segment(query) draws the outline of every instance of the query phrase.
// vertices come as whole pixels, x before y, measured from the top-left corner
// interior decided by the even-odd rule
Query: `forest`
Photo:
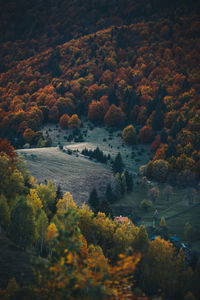
[[[3,1],[0,13],[0,133],[0,257],[0,299],[111,299],[129,299],[198,300],[200,292],[200,224],[190,225],[189,220],[185,224],[182,244],[176,234],[172,237],[165,216],[156,214],[161,192],[166,203],[171,200],[175,189],[184,189],[183,204],[198,212],[200,201],[200,57],[200,4],[191,1],[123,0],[103,1],[89,0],[30,1],[18,0]],[[79,198],[63,187],[55,166],[47,170],[55,180],[33,176],[25,163],[29,159],[33,165],[40,158],[31,149],[45,148],[49,158],[56,145],[68,161],[89,160],[95,166],[97,174],[105,172],[106,184],[101,178],[93,180],[94,170],[84,177],[91,189],[87,197],[79,187],[84,171],[84,162],[80,168],[74,165],[73,181],[66,178],[80,194]],[[138,215],[154,212],[152,226],[131,215],[127,213],[116,215],[125,198],[134,200],[134,193],[139,190],[140,196],[139,207],[133,206]],[[99,143],[89,143],[93,132],[102,132],[106,133]],[[21,272],[17,267],[17,257],[23,260]],[[14,250],[18,255],[9,265],[9,257],[14,257]],[[80,150],[73,147],[85,142]],[[58,165],[62,170],[61,155]],[[136,158],[135,148],[141,158]],[[130,163],[129,157],[135,163],[134,167]],[[180,209],[173,214],[181,215]],[[194,240],[196,245],[189,251]]]

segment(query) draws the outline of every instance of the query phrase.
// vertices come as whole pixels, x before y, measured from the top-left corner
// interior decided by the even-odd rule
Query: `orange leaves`
[[[47,240],[50,241],[58,236],[58,232],[55,224],[53,223],[52,223],[48,226],[47,233]]]
[[[35,133],[32,129],[28,128],[26,129],[25,130],[23,135],[26,141],[30,143],[32,142],[35,136]]]
[[[104,120],[105,124],[109,127],[119,126],[122,125],[125,120],[125,115],[120,108],[112,104],[105,115]]]
[[[152,128],[149,126],[145,126],[140,130],[139,135],[140,140],[144,143],[148,143],[152,142],[154,134]]]
[[[81,123],[80,119],[79,119],[77,114],[74,114],[69,118],[68,123],[68,127],[71,129],[79,128],[81,124]]]
[[[10,142],[5,141],[7,140],[1,139],[0,140],[0,153],[2,152],[7,154],[11,160],[14,160],[16,158],[16,154],[14,150],[14,148],[15,147],[11,146]]]
[[[61,128],[63,129],[67,129],[68,125],[68,121],[70,117],[69,116],[68,114],[65,114],[61,116],[59,122]]]

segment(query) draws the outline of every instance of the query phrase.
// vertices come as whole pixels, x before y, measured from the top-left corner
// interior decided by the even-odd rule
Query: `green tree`
[[[10,212],[8,204],[6,199],[3,194],[2,196],[1,194],[0,199],[0,233],[1,231],[1,226],[4,230],[5,229],[8,227],[10,220]]]
[[[142,225],[141,225],[138,232],[137,233],[134,240],[134,244],[133,245],[134,249],[138,250],[143,253],[146,252],[146,251],[148,247],[149,241],[147,232],[144,226]]]
[[[91,207],[96,211],[98,210],[100,202],[99,199],[96,189],[94,188],[90,194],[89,199],[88,201]]]
[[[132,191],[133,187],[133,178],[132,174],[131,174],[126,170],[124,174],[125,174],[127,188],[127,192],[128,192]]]
[[[51,214],[56,212],[56,186],[52,184],[51,180],[50,182],[49,180],[47,185],[43,184],[38,185],[37,188],[37,193],[42,202],[43,206],[44,209],[47,215],[48,216],[52,215]]]
[[[35,240],[36,234],[36,228],[34,212],[32,206],[30,206],[27,202],[24,197],[21,197],[13,207],[11,211],[11,221],[9,230],[9,234],[12,240],[25,249],[30,246],[32,245]]]
[[[100,204],[99,211],[100,211],[106,214],[106,216],[110,216],[108,215],[112,216],[112,210],[110,206],[109,202],[103,199]]]
[[[112,189],[111,185],[112,184],[108,183],[106,189],[106,199],[109,203],[113,203],[115,199]]]
[[[45,240],[45,237],[48,226],[48,219],[46,213],[45,214],[44,210],[41,210],[36,222],[38,238],[38,240],[40,244],[40,253],[42,253]]]
[[[116,174],[117,172],[121,174],[123,172],[124,168],[124,164],[120,153],[118,153],[115,158],[113,162],[112,161],[112,165],[113,173]]]
[[[115,187],[115,194],[118,200],[122,195],[122,190],[121,177],[119,173],[117,172],[115,175],[114,181]]]
[[[127,187],[126,178],[124,172],[121,174],[121,185],[122,195],[125,195],[127,192]]]

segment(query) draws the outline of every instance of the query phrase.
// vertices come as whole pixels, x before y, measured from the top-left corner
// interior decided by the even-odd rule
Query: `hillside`
[[[48,180],[52,181],[55,184],[61,186],[63,192],[70,192],[73,196],[77,204],[80,205],[88,200],[89,194],[94,187],[97,189],[102,198],[104,197],[106,186],[108,182],[112,181],[112,174],[110,169],[102,164],[98,164],[87,159],[79,157],[73,156],[63,152],[57,148],[51,147],[53,148],[43,148],[22,150],[18,151],[19,154],[24,156],[24,157],[27,162],[27,166],[31,173],[38,181],[38,183],[44,183]]]
[[[39,131],[42,124],[49,122],[57,123],[64,113],[72,116],[75,112],[78,116],[87,115],[92,122],[122,128],[130,123],[146,130],[153,130],[154,141],[152,147],[154,154],[154,160],[163,159],[167,160],[171,171],[179,172],[186,169],[194,173],[194,177],[199,177],[200,167],[200,149],[199,132],[200,128],[199,71],[199,41],[200,23],[197,16],[193,13],[178,15],[174,18],[161,16],[155,20],[145,21],[140,21],[130,25],[113,26],[70,41],[53,49],[51,48],[19,63],[19,64],[0,76],[0,93],[1,97],[0,110],[0,121],[1,137],[7,137],[17,147],[22,147],[24,143],[36,144],[43,137]],[[146,142],[145,133],[141,133],[140,140]]]
[[[19,0],[1,0],[0,23],[1,36],[0,37],[0,44],[1,48],[0,55],[0,72],[5,72],[11,67],[16,65],[19,61],[32,56],[51,47],[56,47],[56,46],[72,39],[92,33],[102,29],[108,28],[113,25],[118,26],[131,24],[139,20],[154,19],[161,14],[166,16],[171,15],[175,12],[174,17],[177,13],[180,15],[184,13],[199,12],[199,4],[194,2],[191,6],[191,1],[185,0],[168,1],[146,0],[141,1],[119,0],[107,1],[103,0],[99,1],[94,0],[90,1],[74,0],[48,1],[48,3],[44,0],[31,1]]]

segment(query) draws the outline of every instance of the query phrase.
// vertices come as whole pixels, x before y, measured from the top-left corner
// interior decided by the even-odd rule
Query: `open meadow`
[[[75,201],[79,205],[85,201],[88,201],[89,193],[95,186],[101,195],[104,193],[106,185],[112,178],[112,173],[110,169],[105,165],[98,163],[93,162],[85,158],[78,157],[64,153],[56,147],[51,148],[42,148],[28,149],[18,150],[19,154],[24,156],[27,163],[27,166],[31,173],[38,181],[38,183],[43,183],[49,180],[58,186],[59,184],[63,192],[67,192],[68,191],[72,194]]]

